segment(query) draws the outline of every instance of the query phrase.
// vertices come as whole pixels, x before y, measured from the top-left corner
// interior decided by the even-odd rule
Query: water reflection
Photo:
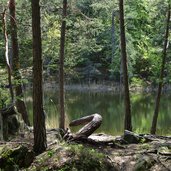
[[[123,95],[118,94],[114,94],[110,92],[101,93],[85,92],[67,91],[65,99],[67,104],[65,105],[66,111],[66,121],[67,125],[72,120],[89,114],[98,113],[102,115],[103,121],[101,126],[97,132],[103,132],[108,133],[114,135],[118,135],[123,133],[124,113],[124,106]],[[149,132],[153,114],[154,108],[154,104],[155,94],[145,94],[131,93],[132,114],[133,128],[135,132],[147,133]],[[166,93],[168,94],[163,94],[161,101],[160,113],[159,115],[157,132],[160,134],[165,135],[170,133],[171,129],[170,122],[171,124],[171,117],[170,113],[171,109],[170,102],[171,97],[171,93]],[[45,100],[44,105],[47,115],[47,126],[51,128],[58,127],[58,106],[55,104],[58,104],[58,96],[57,91],[53,90],[47,90],[44,96]],[[29,92],[28,92],[26,101],[30,116],[31,121],[32,119],[32,100]]]

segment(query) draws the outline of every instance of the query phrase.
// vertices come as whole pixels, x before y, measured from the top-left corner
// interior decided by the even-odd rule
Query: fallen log
[[[99,128],[102,122],[102,118],[101,115],[97,114],[91,114],[93,115],[86,116],[76,120],[73,120],[69,125],[71,128],[72,126],[85,125],[75,134],[71,134],[67,129],[67,133],[64,135],[64,139],[72,140],[76,140],[88,138],[97,128]]]
[[[124,135],[120,137],[112,137],[109,135],[99,134],[95,136],[96,135],[90,135],[98,128],[99,128],[102,122],[102,118],[101,115],[97,114],[91,114],[93,115],[83,117],[79,119],[73,120],[69,125],[70,127],[75,126],[81,125],[85,125],[76,133],[75,134],[71,133],[70,129],[67,129],[63,139],[69,142],[73,142],[72,141],[79,143],[84,143],[92,145],[101,146],[109,146],[115,148],[123,148],[122,145],[123,144],[131,144],[144,143],[154,141],[146,135],[141,134],[137,134],[133,132],[126,130],[124,131]]]

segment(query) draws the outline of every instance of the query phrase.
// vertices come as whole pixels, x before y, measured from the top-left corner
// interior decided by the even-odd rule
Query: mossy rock
[[[67,171],[71,170],[76,171],[101,171],[108,170],[115,171],[117,170],[111,162],[109,162],[104,154],[93,148],[84,147],[83,145],[70,145],[68,149],[68,152],[69,150],[71,156],[72,156],[70,161],[69,162],[64,164],[60,169],[61,171],[63,170]]]
[[[44,171],[93,171],[115,171],[120,170],[110,161],[109,161],[105,154],[104,154],[93,148],[87,147],[86,147],[82,145],[74,144],[76,145],[70,145],[66,144],[66,145],[61,146],[47,151],[43,153],[36,157],[36,159],[28,169],[28,170],[33,171],[39,171],[37,170]]]
[[[23,145],[19,145],[16,147],[8,147],[6,146],[1,149],[0,154],[0,168],[3,170],[19,170],[19,168],[26,167],[28,167],[32,162],[34,158],[34,154],[33,151],[29,150],[28,147],[27,147]]]
[[[93,158],[85,158],[85,160],[80,159],[76,158],[74,158],[68,163],[67,163],[59,168],[58,170],[61,171],[118,171],[117,167],[116,167],[111,163],[107,160],[106,159],[100,160],[102,159],[97,160],[99,159],[94,160]]]
[[[135,133],[127,130],[125,130],[124,133],[123,137],[124,141],[128,143],[128,144],[132,144],[133,143],[134,144],[143,143],[147,141],[146,139],[138,134]]]

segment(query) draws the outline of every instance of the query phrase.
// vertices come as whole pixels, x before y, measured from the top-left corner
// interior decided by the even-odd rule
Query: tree
[[[65,48],[65,37],[66,23],[67,7],[67,0],[63,0],[63,12],[62,21],[61,30],[60,47],[60,58],[59,75],[59,101],[60,115],[59,124],[59,128],[65,129],[65,116],[64,99],[64,60],[65,52],[64,54]]]
[[[151,134],[155,134],[156,132],[157,120],[159,111],[160,101],[162,89],[163,84],[164,72],[166,60],[167,52],[168,41],[169,33],[169,27],[171,11],[170,5],[169,3],[167,14],[166,28],[164,42],[163,50],[162,59],[161,68],[159,80],[158,87],[157,95],[156,98],[155,107],[152,123],[151,130]]]
[[[45,118],[45,114],[43,108],[43,96],[42,77],[42,50],[41,37],[40,18],[40,11],[39,0],[32,0],[32,22],[33,42],[33,116],[34,136],[34,150],[36,153],[40,153],[44,151],[46,149],[47,145],[46,135]]]
[[[17,32],[17,27],[15,13],[15,0],[10,0],[9,3],[10,16],[11,28],[11,38],[12,44],[13,62],[13,70],[14,78],[16,82],[15,90],[16,94],[16,105],[18,112],[22,114],[22,117],[24,121],[27,125],[31,125],[30,124],[28,117],[28,114],[26,108],[26,106],[23,100],[23,92],[21,79],[21,75],[19,70],[20,70],[19,53],[18,43]]]
[[[119,6],[120,22],[120,33],[121,49],[122,58],[123,74],[124,91],[125,110],[125,119],[124,128],[127,130],[132,130],[131,115],[131,109],[130,102],[129,89],[128,76],[127,65],[127,61],[126,44],[125,31],[124,14],[124,4],[123,0],[119,0]]]
[[[14,94],[12,84],[11,72],[11,68],[9,58],[8,42],[8,38],[6,24],[6,13],[7,9],[5,8],[3,13],[2,14],[2,21],[3,31],[5,42],[5,56],[7,69],[8,75],[8,79],[9,87],[11,98],[11,103],[13,103],[14,99]]]

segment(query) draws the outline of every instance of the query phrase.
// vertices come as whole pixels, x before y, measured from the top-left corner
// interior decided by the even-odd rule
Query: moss
[[[73,145],[63,144],[63,145],[54,149],[46,151],[38,156],[34,162],[29,168],[29,170],[34,171],[34,170],[39,171],[37,170],[44,171],[56,171],[54,170],[63,171],[99,171],[112,170],[113,165],[107,161],[105,155],[97,150],[89,147],[86,147],[82,145]]]
[[[0,168],[6,170],[19,170],[19,168],[24,167],[26,167],[30,165],[34,158],[34,153],[32,151],[28,150],[28,148],[22,145],[20,145],[16,147],[9,147],[5,146],[1,151],[0,158]]]
[[[141,150],[148,150],[152,147],[150,146],[152,145],[145,143],[139,146],[140,151]]]
[[[95,149],[94,148],[86,147],[82,145],[69,145],[68,148],[68,150],[71,154],[76,155],[80,158],[85,158],[83,159],[87,158],[86,159],[91,157],[93,159],[104,159],[105,155],[102,153],[101,153]]]
[[[54,153],[55,152],[51,150],[50,149],[47,153],[49,157],[52,157]]]
[[[54,153],[55,155],[55,150],[49,150],[47,151],[46,151],[38,156],[37,160],[36,161],[37,164],[41,164],[47,162],[52,156],[53,158]]]
[[[70,154],[72,159],[67,163],[60,168],[60,171],[98,171],[96,170],[101,171],[106,170],[107,164],[106,159],[104,154],[99,152],[99,151],[92,148],[85,147],[82,145],[68,145],[70,146],[66,149],[68,150]]]

